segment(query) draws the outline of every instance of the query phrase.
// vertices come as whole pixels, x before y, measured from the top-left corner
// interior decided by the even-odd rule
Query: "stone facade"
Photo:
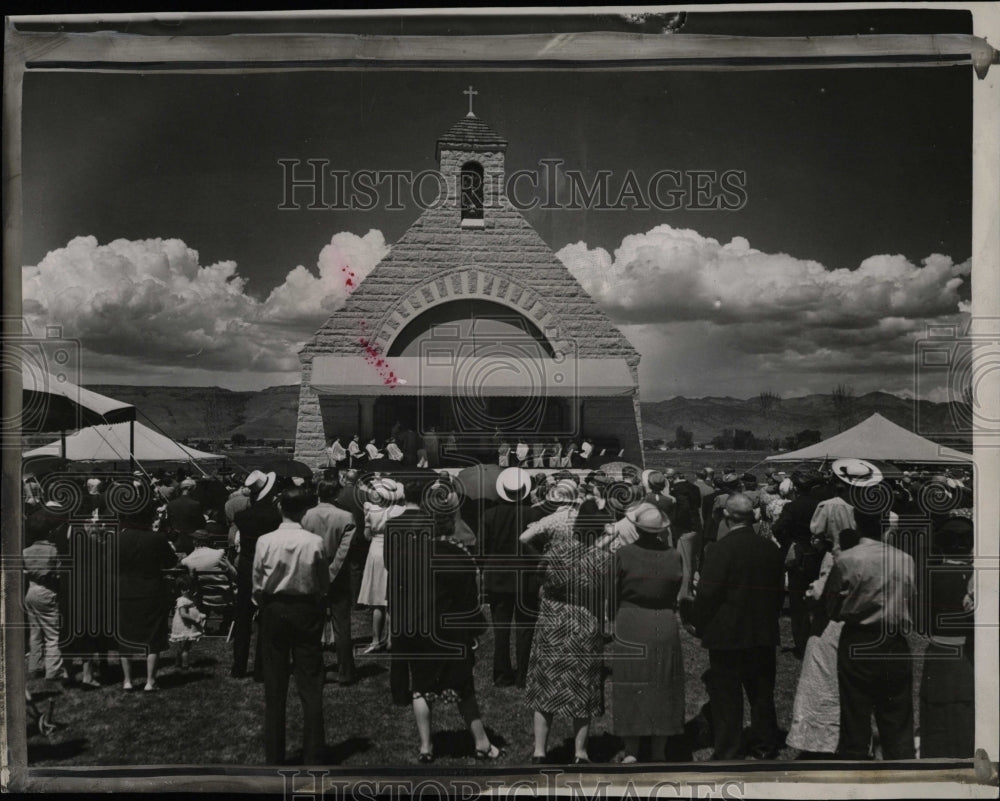
[[[581,357],[612,357],[625,359],[631,369],[635,391],[631,399],[621,398],[634,415],[633,428],[626,441],[641,443],[638,392],[638,353],[560,261],[504,193],[504,141],[477,120],[460,122],[438,142],[438,155],[446,190],[435,206],[424,211],[350,297],[301,350],[302,382],[295,457],[316,467],[324,463],[325,438],[320,398],[310,385],[312,359],[316,354],[363,355],[365,343],[386,355],[396,335],[415,317],[435,305],[462,298],[478,298],[500,303],[525,316],[541,330],[556,351],[574,352]],[[484,177],[484,212],[481,226],[464,227],[458,190],[461,167],[470,161],[482,165]]]

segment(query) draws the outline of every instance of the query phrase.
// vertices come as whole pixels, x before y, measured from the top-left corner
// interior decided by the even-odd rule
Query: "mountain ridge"
[[[957,403],[917,401],[877,390],[854,397],[841,427],[829,392],[777,400],[765,414],[757,397],[746,399],[718,396],[700,398],[674,397],[666,400],[641,402],[643,434],[645,440],[673,440],[678,425],[691,432],[696,443],[708,442],[725,428],[751,430],[757,438],[784,438],[807,429],[818,430],[824,439],[878,412],[901,426],[943,443],[968,444],[972,438],[958,430],[956,421],[962,419]],[[139,386],[115,384],[91,385],[87,388],[137,406],[140,420],[178,439],[229,439],[238,433],[250,439],[294,439],[299,395],[298,384],[273,386],[260,390],[231,390],[218,387]]]

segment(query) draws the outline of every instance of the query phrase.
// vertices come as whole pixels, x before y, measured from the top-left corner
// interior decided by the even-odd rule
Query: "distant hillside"
[[[294,438],[299,395],[299,385],[278,386],[259,391],[234,391],[217,387],[96,385],[89,388],[122,401],[135,405],[139,412],[138,421],[148,424],[150,420],[167,434],[177,439],[186,438],[226,439],[239,432],[250,438]]]
[[[693,399],[679,397],[664,401],[642,404],[643,438],[673,440],[678,425],[692,432],[695,442],[708,442],[725,428],[751,430],[757,437],[783,438],[806,429],[819,430],[824,439],[839,432],[838,423],[831,396],[826,394],[815,394],[802,397],[785,399],[776,402],[766,417],[762,414],[757,397],[745,400],[727,397],[712,397]],[[920,401],[916,407],[914,401],[883,392],[873,392],[855,397],[852,412],[845,421],[845,427],[852,426],[877,412],[906,429],[915,430],[927,437],[936,441],[961,444],[972,440],[955,429],[952,404]]]
[[[299,394],[299,385],[278,386],[259,391],[235,391],[214,387],[169,387],[97,385],[91,389],[137,406],[142,423],[150,420],[172,437],[224,439],[238,432],[250,438],[294,438]],[[767,417],[762,414],[756,398],[743,400],[729,397],[682,398],[642,403],[643,438],[672,440],[678,425],[693,433],[695,442],[708,442],[725,428],[750,430],[758,437],[785,437],[807,429],[819,430],[824,438],[837,433],[838,427],[831,396],[818,394],[777,401]],[[955,432],[950,404],[921,401],[916,409],[913,401],[883,392],[875,392],[857,397],[847,425],[852,425],[877,412],[909,430],[915,429],[915,411],[919,412],[920,432],[934,440],[959,445],[970,440]]]

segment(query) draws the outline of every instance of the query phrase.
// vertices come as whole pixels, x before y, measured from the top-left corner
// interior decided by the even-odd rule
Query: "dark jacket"
[[[512,594],[519,591],[526,596],[537,596],[539,585],[538,569],[539,561],[535,555],[520,548],[519,537],[532,520],[532,508],[528,503],[519,504],[502,502],[484,512],[482,520],[482,556],[480,564],[482,570],[484,589],[491,594]]]
[[[714,650],[744,649],[779,645],[779,616],[783,600],[783,560],[779,549],[756,533],[750,525],[731,528],[726,537],[708,547],[705,554],[692,615],[704,647]]]
[[[258,539],[265,534],[277,530],[283,520],[281,514],[275,505],[268,498],[237,513],[234,517],[234,522],[239,531],[240,539],[240,555],[237,567],[238,578],[244,583],[251,580],[255,549]]]
[[[697,486],[686,480],[674,482],[670,490],[677,502],[672,522],[675,536],[692,531],[702,532],[701,522],[700,509],[702,498]]]
[[[204,511],[201,503],[187,495],[182,495],[167,503],[167,520],[169,528],[175,532],[190,533],[203,527],[205,523]]]
[[[162,571],[177,566],[178,562],[177,556],[163,533],[125,528],[117,536],[118,560],[118,597],[123,599],[164,597],[170,593],[170,585]]]
[[[352,546],[362,546],[366,541],[364,536],[365,528],[365,515],[362,501],[359,498],[359,491],[356,486],[342,486],[338,492],[333,502],[335,506],[349,512],[353,515],[355,523],[355,533],[352,542]]]

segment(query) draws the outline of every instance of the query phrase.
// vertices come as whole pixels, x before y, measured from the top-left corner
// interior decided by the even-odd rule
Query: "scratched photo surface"
[[[29,72],[23,91],[23,325],[40,343],[25,382],[53,375],[135,409],[134,421],[24,435],[28,730],[31,766],[320,764],[361,771],[381,766],[465,767],[767,759],[799,764],[834,757],[841,731],[838,648],[890,627],[856,664],[892,664],[881,684],[860,668],[849,675],[883,717],[875,728],[860,700],[848,759],[972,758],[971,610],[972,486],[968,348],[959,341],[971,302],[972,82],[970,67],[767,71],[364,69],[231,74]],[[822,581],[848,579],[879,540],[892,545],[880,566],[875,615],[831,601]],[[866,33],[772,18],[738,30],[696,14],[666,22],[696,33]],[[956,362],[922,369],[914,354],[942,330]],[[921,17],[918,33],[970,33],[968,16]],[[904,11],[877,32],[912,32]],[[291,673],[286,710],[274,702]],[[938,625],[942,607],[960,623]]]

